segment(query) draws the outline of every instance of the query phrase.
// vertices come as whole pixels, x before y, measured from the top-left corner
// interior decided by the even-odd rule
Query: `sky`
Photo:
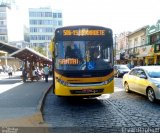
[[[60,10],[62,11],[63,15],[63,26],[76,25],[94,25],[106,27],[111,28],[115,34],[119,34],[119,33],[127,31],[131,31],[131,32],[140,28],[147,25],[155,25],[160,17],[159,9],[160,1],[160,0],[17,0],[21,6],[24,10],[29,7],[37,7],[50,6],[55,9]]]

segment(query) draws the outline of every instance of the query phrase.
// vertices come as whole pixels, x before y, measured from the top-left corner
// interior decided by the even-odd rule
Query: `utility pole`
[[[115,51],[114,53],[115,55],[114,54],[115,59],[115,63],[117,63],[116,60],[116,53],[117,47],[116,49],[117,45],[116,42],[117,44],[117,35],[115,33],[114,38],[114,45],[115,49],[114,47]]]

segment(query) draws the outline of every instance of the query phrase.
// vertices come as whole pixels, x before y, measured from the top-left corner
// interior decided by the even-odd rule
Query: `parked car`
[[[129,72],[130,70],[127,65],[122,65],[124,64],[120,65],[114,65],[114,75],[117,77],[121,77],[125,74]]]
[[[147,96],[149,100],[149,101],[153,102],[157,99],[160,99],[160,66],[139,66],[141,67],[136,67],[134,68],[128,73],[123,76],[123,85],[124,87],[126,92],[128,92],[133,91]]]

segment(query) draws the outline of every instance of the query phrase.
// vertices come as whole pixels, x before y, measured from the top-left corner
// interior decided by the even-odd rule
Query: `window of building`
[[[5,29],[0,29],[0,33],[7,33],[7,30]]]
[[[6,17],[6,13],[4,12],[0,12],[0,17]]]
[[[4,35],[1,35],[0,38],[1,41],[6,41],[7,39],[8,38]]]
[[[128,48],[132,48],[132,41],[130,39],[128,42]]]
[[[62,26],[62,21],[58,21],[58,26]]]
[[[52,17],[52,13],[50,12],[45,12],[45,17]]]
[[[157,39],[156,35],[152,35],[151,38],[151,43],[155,43],[156,41],[156,37]]]
[[[30,24],[33,25],[37,25],[38,23],[38,21],[36,20],[30,20]]]
[[[144,45],[145,43],[145,37],[143,36],[141,36],[141,45]]]
[[[156,42],[159,43],[160,43],[160,31],[158,34],[157,32]]]
[[[58,18],[62,18],[62,13],[58,13]]]
[[[38,31],[39,32],[43,32],[43,28],[39,28]]]
[[[6,20],[1,20],[0,23],[1,26],[5,26],[6,24]]]
[[[53,20],[53,25],[56,26],[57,26],[57,21],[55,20]]]
[[[53,18],[57,18],[57,13],[53,13]]]
[[[138,38],[135,38],[134,41],[134,47],[138,46]]]

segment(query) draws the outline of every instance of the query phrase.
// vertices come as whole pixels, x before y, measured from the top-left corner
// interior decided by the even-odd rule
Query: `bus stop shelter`
[[[32,49],[28,48],[25,48],[21,49],[9,55],[12,57],[13,57],[17,58],[23,61],[24,63],[24,68],[28,69],[29,71],[29,75],[32,76],[33,67],[37,67],[41,68],[45,66],[43,65],[47,65],[51,66],[52,64],[52,60],[43,55],[38,52],[37,52]]]
[[[0,50],[3,51],[4,51],[10,54],[20,49],[16,47],[15,47],[4,42],[0,41]]]
[[[10,54],[20,49],[18,48],[13,46],[8,44],[9,43],[6,43],[2,41],[0,41],[0,65],[3,65],[1,63],[1,59],[5,60],[4,61],[4,65],[5,65],[9,64],[7,63],[8,61],[8,54]]]

